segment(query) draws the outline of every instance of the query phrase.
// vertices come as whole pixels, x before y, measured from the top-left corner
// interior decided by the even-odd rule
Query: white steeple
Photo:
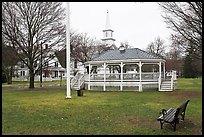
[[[106,23],[105,30],[112,28],[110,26],[110,20],[108,10],[107,10]]]
[[[102,39],[101,39],[104,43],[109,45],[110,46],[114,44],[115,39],[113,37],[113,32],[115,32],[111,29],[110,22],[109,13],[107,9],[106,23],[105,29],[103,30],[103,34],[104,34]]]

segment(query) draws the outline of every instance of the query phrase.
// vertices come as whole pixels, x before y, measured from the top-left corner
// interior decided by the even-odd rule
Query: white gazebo
[[[77,73],[77,75],[72,79],[71,84],[72,88],[77,87],[79,90],[82,85],[85,85],[85,89],[89,90],[116,91],[143,91],[143,89],[150,88],[150,89],[155,88],[161,91],[172,91],[174,88],[176,78],[175,75],[175,71],[172,71],[172,74],[170,78],[165,77],[165,60],[153,54],[148,53],[140,49],[136,48],[126,49],[122,46],[117,50],[110,50],[92,60],[85,63],[85,70],[84,74]]]

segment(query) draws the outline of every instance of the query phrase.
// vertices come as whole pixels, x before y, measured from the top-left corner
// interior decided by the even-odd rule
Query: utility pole
[[[67,82],[66,80],[67,84],[67,93],[66,98],[69,99],[71,98],[70,89],[70,19],[69,6],[69,2],[67,2],[66,5],[66,60],[67,76]]]

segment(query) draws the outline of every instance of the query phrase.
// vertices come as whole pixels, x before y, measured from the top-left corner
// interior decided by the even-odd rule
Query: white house
[[[62,67],[59,62],[57,58],[55,56],[53,59],[46,64],[47,65],[43,67],[42,76],[42,81],[49,81],[56,80],[60,80],[61,75],[63,79],[67,79],[65,78],[66,76],[66,72],[65,68]],[[27,66],[22,62],[18,62],[18,64],[14,66],[14,74],[12,80],[15,81],[29,81],[29,70]],[[35,75],[35,79],[33,80],[37,81],[40,81],[40,71],[39,73]]]

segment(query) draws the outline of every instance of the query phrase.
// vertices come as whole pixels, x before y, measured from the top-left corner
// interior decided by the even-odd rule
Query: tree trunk
[[[7,84],[10,84],[8,83],[9,79],[9,74],[8,69],[5,69],[5,73],[6,79]]]
[[[13,72],[13,66],[11,66],[10,69],[10,73],[8,77],[8,84],[12,84],[12,78],[13,74],[12,76]]]
[[[34,88],[34,78],[35,74],[34,76],[34,70],[32,70],[34,69],[30,70],[30,84],[29,88]]]

